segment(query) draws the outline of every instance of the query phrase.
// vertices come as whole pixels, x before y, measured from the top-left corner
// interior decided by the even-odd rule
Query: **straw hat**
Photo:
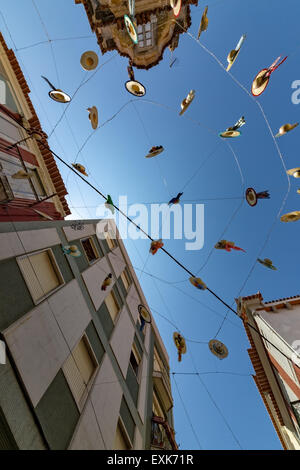
[[[97,68],[99,62],[98,55],[93,51],[87,51],[83,53],[81,57],[80,62],[81,65],[84,70],[89,71],[93,70]]]
[[[298,126],[299,123],[292,124],[286,123],[288,124],[283,125],[279,128],[279,132],[275,135],[275,137],[279,137],[284,135],[293,129]]]
[[[98,125],[98,111],[96,106],[91,107],[93,108],[87,108],[87,109],[89,112],[89,118],[91,122],[92,127],[94,130],[97,129]]]
[[[220,359],[223,359],[227,357],[228,355],[228,350],[226,346],[221,342],[217,340],[214,339],[209,341],[209,348],[212,353]]]
[[[242,35],[235,49],[231,50],[227,57],[227,59],[228,65],[226,71],[229,71],[232,66],[237,58],[238,54],[239,54],[241,47],[246,37],[245,33],[244,35]]]
[[[291,222],[296,221],[300,219],[300,211],[295,211],[282,215],[280,219],[283,222]]]
[[[207,5],[202,16],[198,32],[197,39],[199,39],[202,32],[207,30],[209,21],[207,17],[208,7]]]
[[[138,43],[138,36],[136,28],[136,26],[132,20],[129,16],[125,14],[124,16],[124,20],[127,31],[133,43],[136,44]]]
[[[190,281],[192,285],[201,290],[203,290],[207,289],[207,287],[205,283],[199,278],[195,277],[190,277],[189,280]]]
[[[170,0],[170,4],[173,11],[175,17],[178,17],[180,13],[182,5],[182,0]]]
[[[186,352],[186,343],[184,337],[177,332],[174,332],[173,334],[173,338],[175,345],[178,350],[180,349],[180,353],[183,354],[187,353]]]
[[[296,178],[300,178],[300,167],[296,167],[298,168],[292,168],[294,169],[287,170],[287,174],[288,174],[295,177]]]
[[[57,102],[62,103],[67,103],[71,101],[71,97],[67,94],[61,90],[56,88],[46,77],[42,76],[42,77],[48,84],[52,89],[49,93],[48,93],[51,99]]]
[[[253,96],[258,96],[262,94],[265,90],[269,82],[270,76],[270,75],[267,77],[263,77],[265,73],[266,73],[268,69],[262,69],[256,76],[252,84],[252,86],[251,91]]]
[[[130,80],[125,83],[125,87],[128,92],[135,96],[140,97],[144,96],[146,94],[146,90],[144,86],[139,82],[135,80]]]
[[[181,110],[179,114],[180,115],[181,115],[185,112],[192,102],[195,96],[195,91],[193,90],[191,90],[185,99],[182,101],[181,106]]]
[[[277,269],[273,264],[271,259],[266,258],[263,260],[262,260],[258,258],[257,261],[261,264],[268,268],[273,270],[277,270]]]
[[[254,207],[257,203],[257,195],[256,191],[252,188],[247,188],[246,191],[246,200],[248,204],[252,207]]]
[[[151,323],[152,319],[151,320],[151,316],[149,312],[146,308],[146,307],[141,304],[138,306],[138,310],[141,318],[147,323]]]
[[[163,146],[159,146],[155,148],[152,150],[151,148],[149,152],[145,157],[146,158],[150,158],[154,157],[158,155],[164,151],[164,147]]]
[[[64,250],[65,254],[68,254],[74,257],[80,257],[81,255],[81,253],[76,245],[72,245],[70,246],[63,246],[63,252]]]
[[[237,137],[241,135],[241,131],[237,130],[227,130],[225,131],[220,133],[219,136],[223,138],[232,138]]]
[[[78,171],[86,176],[88,176],[88,175],[85,170],[85,167],[82,165],[78,163],[74,163],[74,165],[72,162],[72,166]]]

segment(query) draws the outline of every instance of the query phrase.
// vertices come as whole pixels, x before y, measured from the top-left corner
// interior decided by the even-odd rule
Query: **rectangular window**
[[[64,284],[64,280],[61,274],[52,252],[50,249],[17,258],[17,262],[20,268],[26,283],[34,302],[37,303],[39,302],[48,295]]]
[[[129,441],[126,435],[125,429],[120,420],[119,420],[116,431],[115,439],[113,449],[116,450],[127,450],[131,449],[131,444],[130,446]]]
[[[98,364],[86,337],[84,335],[63,365],[63,371],[71,391],[77,404],[80,404],[88,385],[92,379],[98,366]]]
[[[105,299],[105,303],[112,319],[115,322],[117,316],[119,312],[120,308],[116,298],[113,292],[111,291],[106,297]]]
[[[165,419],[166,418],[165,413],[162,406],[161,405],[157,395],[155,391],[153,389],[153,405],[152,410],[154,415]]]
[[[98,259],[99,257],[99,255],[92,238],[90,236],[89,238],[83,239],[82,238],[81,243],[84,249],[84,251],[86,255],[89,262],[91,263]]]
[[[139,367],[141,360],[140,354],[138,352],[136,346],[135,348],[135,344],[133,344],[133,345],[130,357],[130,363],[136,376],[137,377],[138,377]]]
[[[111,250],[115,248],[117,246],[115,240],[110,236],[108,232],[105,232],[104,236],[105,236],[106,241],[110,249]]]
[[[128,274],[127,268],[125,268],[125,269],[121,274],[121,278],[126,291],[128,291],[130,286],[130,278]]]

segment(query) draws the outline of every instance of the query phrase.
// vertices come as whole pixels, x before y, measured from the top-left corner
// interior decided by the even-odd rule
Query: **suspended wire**
[[[203,447],[200,442],[198,436],[196,432],[189,414],[185,405],[185,403],[180,392],[177,382],[174,375],[173,374],[173,379],[179,396],[181,403],[185,413],[187,419],[191,428],[193,434],[198,445],[200,450],[203,450]]]

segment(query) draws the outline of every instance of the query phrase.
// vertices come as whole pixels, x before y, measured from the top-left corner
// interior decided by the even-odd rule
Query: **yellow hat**
[[[99,62],[98,55],[93,51],[87,51],[83,53],[80,60],[81,65],[84,70],[89,71],[93,70],[97,68]]]
[[[262,69],[256,76],[252,84],[252,86],[251,91],[253,96],[258,96],[262,94],[268,85],[270,76],[266,77],[264,77],[264,76],[268,69]]]
[[[130,93],[135,96],[140,97],[144,96],[146,94],[146,90],[144,86],[139,82],[135,80],[130,80],[125,83],[125,87],[129,93]]]
[[[202,32],[207,30],[209,21],[207,17],[208,7],[207,5],[202,16],[198,32],[197,39],[199,39]]]
[[[184,337],[177,332],[174,332],[173,334],[173,338],[176,348],[179,349],[179,342],[180,344],[180,350],[181,354],[185,354],[186,352],[186,343]]]
[[[96,106],[94,106],[91,108],[86,109],[89,111],[89,118],[91,122],[92,127],[94,130],[97,129],[98,125],[98,111]]]
[[[78,171],[86,176],[88,176],[88,175],[85,170],[85,167],[82,165],[78,163],[72,163],[72,166]]]
[[[296,221],[300,219],[300,211],[295,211],[282,215],[280,219],[283,222],[291,222]]]
[[[14,179],[28,179],[33,176],[33,172],[27,172],[23,170],[19,170],[19,171],[12,175],[10,176]]]
[[[292,124],[286,123],[288,124],[283,125],[279,128],[279,132],[275,135],[275,137],[279,137],[284,135],[293,129],[298,126],[299,123]]]
[[[300,167],[296,167],[298,168],[292,168],[294,169],[287,170],[287,174],[288,174],[295,177],[296,178],[300,178]]]
[[[209,348],[212,353],[220,359],[223,359],[227,357],[228,355],[228,350],[226,346],[221,342],[215,339],[209,341]]]
[[[192,102],[195,96],[195,91],[193,90],[191,90],[185,99],[182,101],[181,106],[181,110],[179,114],[180,115],[181,115],[185,112]]]

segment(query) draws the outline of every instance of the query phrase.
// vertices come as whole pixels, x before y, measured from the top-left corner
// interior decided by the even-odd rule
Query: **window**
[[[154,45],[154,35],[153,24],[150,22],[147,23],[142,25],[138,25],[137,31],[138,35],[138,47],[142,48],[146,47],[150,47]]]
[[[128,438],[127,438],[125,430],[120,420],[119,420],[116,431],[115,439],[113,449],[116,450],[127,450],[131,449]]]
[[[95,260],[99,258],[99,255],[96,248],[92,238],[90,237],[91,238],[82,239],[81,242],[88,260],[90,263],[95,261]]]
[[[65,283],[57,265],[52,251],[50,249],[17,258],[17,261],[34,302],[38,303],[49,294],[53,292],[62,285]]]
[[[300,400],[298,401],[296,401],[291,403],[294,414],[297,420],[299,427],[300,425]]]
[[[105,232],[104,235],[107,243],[110,249],[111,250],[115,248],[117,246],[115,240],[110,236],[108,232]]]
[[[165,414],[161,405],[160,404],[159,400],[155,391],[153,389],[153,404],[152,409],[154,416],[157,416],[165,419]]]
[[[14,95],[13,96],[12,88],[9,82],[1,69],[0,70],[0,103],[2,104],[12,111],[16,113],[19,113],[17,101]]]
[[[37,198],[35,190],[33,184],[34,184],[31,180],[37,179],[37,174],[36,170],[26,165],[27,170],[30,174],[31,178],[22,179],[18,179],[12,178],[12,174],[13,175],[24,168],[19,160],[13,157],[9,158],[9,157],[4,158],[0,156],[1,162],[1,177],[4,176],[12,194],[14,195],[12,196],[18,198],[31,199],[36,200]],[[43,184],[40,181],[41,189]],[[42,193],[45,194],[44,188]]]
[[[93,353],[86,336],[83,336],[66,361],[63,366],[63,371],[71,391],[77,404],[82,404],[81,401],[84,395],[88,385],[92,379],[98,366],[97,361]]]
[[[130,280],[127,269],[126,267],[125,270],[122,272],[121,277],[122,281],[126,291],[128,291],[128,290],[130,286]]]
[[[119,305],[116,299],[116,297],[112,291],[110,291],[108,295],[107,295],[105,299],[105,303],[113,321],[115,322],[115,321],[120,309]]]
[[[136,376],[138,377],[139,365],[141,361],[141,358],[134,344],[133,345],[130,357],[130,363]]]
[[[40,197],[38,198],[42,198],[46,196],[46,192],[43,185],[37,169],[33,169],[32,171],[33,175],[31,179],[33,185],[37,195]]]

